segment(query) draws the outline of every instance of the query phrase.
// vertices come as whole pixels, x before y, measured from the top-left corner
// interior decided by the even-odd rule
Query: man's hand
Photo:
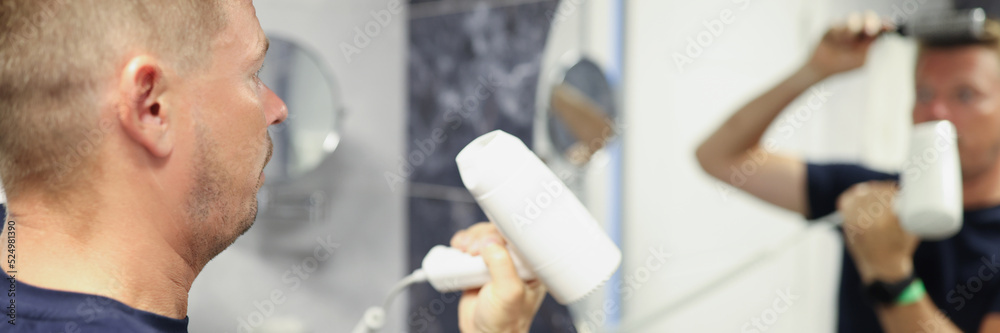
[[[835,25],[828,30],[815,50],[806,66],[814,74],[824,77],[858,68],[865,63],[870,46],[879,35],[894,28],[890,22],[881,20],[872,10],[864,13],[851,13],[845,22]]]
[[[451,246],[472,255],[481,255],[490,271],[492,281],[478,289],[464,291],[459,304],[459,326],[461,331],[467,333],[521,333],[528,332],[531,323],[546,293],[544,286],[538,281],[524,282],[518,275],[513,262],[506,248],[506,242],[500,233],[492,223],[483,222],[457,233],[451,239]]]
[[[844,219],[843,229],[846,245],[855,262],[864,283],[868,284],[877,280],[889,282],[898,281],[908,277],[913,271],[913,254],[919,242],[919,238],[903,230],[893,210],[893,201],[897,191],[896,184],[892,182],[868,182],[854,185],[839,197],[838,208]]]

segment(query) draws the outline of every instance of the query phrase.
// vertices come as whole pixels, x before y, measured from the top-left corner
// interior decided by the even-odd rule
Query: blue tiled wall
[[[501,129],[519,137],[530,146],[538,75],[551,20],[549,16],[557,6],[556,0],[530,1],[497,0],[493,1],[413,0],[410,5],[408,71],[408,146],[405,164],[413,170],[408,176],[410,197],[408,201],[409,269],[419,268],[423,256],[434,245],[447,244],[454,232],[486,219],[462,185],[454,159],[460,149],[480,135],[495,129]],[[457,294],[441,295],[426,284],[411,288],[407,325],[408,332],[457,332]],[[530,332],[574,332],[567,310],[548,298]]]

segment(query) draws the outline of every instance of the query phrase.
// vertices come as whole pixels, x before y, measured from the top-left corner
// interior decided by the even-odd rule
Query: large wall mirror
[[[539,79],[538,107],[535,119],[535,135],[534,150],[580,199],[591,213],[608,229],[614,193],[611,180],[614,174],[610,166],[613,154],[609,146],[613,146],[620,134],[619,115],[615,93],[603,68],[594,61],[572,50],[548,63],[548,70],[544,70]],[[576,330],[583,332],[602,331],[601,324],[589,322],[586,314],[600,309],[609,301],[618,301],[609,290],[603,290],[569,307]]]

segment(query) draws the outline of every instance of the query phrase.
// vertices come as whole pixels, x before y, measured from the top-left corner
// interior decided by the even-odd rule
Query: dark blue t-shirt
[[[922,241],[913,256],[916,275],[924,281],[929,297],[950,320],[965,332],[978,332],[982,321],[988,313],[1000,312],[1000,260],[997,256],[1000,252],[1000,206],[977,210],[965,210],[962,230],[958,234],[946,241]],[[807,169],[807,188],[811,218],[823,217],[835,211],[838,197],[851,186],[858,183],[875,180],[898,180],[898,176],[874,171],[855,165],[822,165],[808,164]],[[843,257],[838,310],[838,332],[864,333],[869,332],[883,332],[874,310],[866,301],[858,271],[845,247]],[[933,331],[934,323],[927,323],[924,331]]]
[[[10,277],[4,272],[3,288],[6,294],[3,305],[5,317],[0,325],[0,332],[84,333],[97,332],[187,332],[188,319],[179,320],[132,308],[122,303],[106,297],[38,288],[22,282],[17,281],[14,297],[9,294]],[[8,323],[11,319],[9,305],[12,297],[15,301],[15,312],[14,325]]]

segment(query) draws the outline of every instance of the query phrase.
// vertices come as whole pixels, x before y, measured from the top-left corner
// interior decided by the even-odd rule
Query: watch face
[[[869,298],[874,301],[883,304],[893,304],[895,301],[906,289],[914,280],[916,276],[912,275],[911,276],[901,281],[899,281],[888,283],[881,281],[877,281],[873,283],[866,288],[866,293]]]

